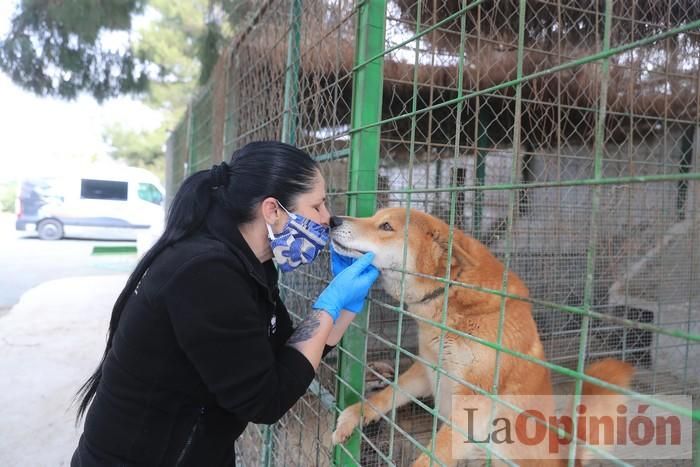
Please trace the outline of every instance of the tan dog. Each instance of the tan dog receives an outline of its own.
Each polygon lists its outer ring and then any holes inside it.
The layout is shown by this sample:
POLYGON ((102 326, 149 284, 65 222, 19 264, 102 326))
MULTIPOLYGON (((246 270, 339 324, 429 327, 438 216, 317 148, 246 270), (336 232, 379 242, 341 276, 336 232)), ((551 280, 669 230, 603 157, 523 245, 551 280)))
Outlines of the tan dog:
MULTIPOLYGON (((378 211, 372 218, 342 218, 342 224, 333 228, 331 236, 335 248, 342 254, 356 257, 368 251, 376 253, 374 265, 382 270, 380 282, 387 293, 398 300, 401 294, 402 266, 404 255, 404 234, 406 210, 402 208, 389 208, 378 211)), ((493 382, 496 358, 496 351, 473 340, 448 332, 444 334, 443 358, 439 363, 440 328, 417 319, 419 331, 419 354, 421 358, 444 369, 448 373, 490 392, 493 382)), ((412 209, 408 229, 406 270, 444 279, 448 262, 449 227, 439 219, 412 209)), ((497 339, 501 300, 497 295, 452 285, 449 290, 446 326, 494 343, 497 339)), ((505 266, 479 241, 455 229, 450 267, 450 278, 455 281, 493 290, 501 290, 505 266)), ((501 352, 498 393, 508 395, 540 395, 536 401, 546 416, 554 413, 549 370, 542 366, 501 352)), ((514 299, 506 299, 501 345, 509 349, 543 360, 545 356, 529 303, 514 299)), ((444 282, 405 273, 404 302, 409 313, 441 323, 444 298, 444 282)), ((398 407, 410 401, 408 394, 416 398, 435 396, 436 372, 420 362, 416 362, 399 377, 395 402, 398 407)), ((434 456, 444 464, 453 465, 460 459, 472 458, 477 448, 468 442, 455 443, 453 439, 464 439, 444 422, 436 434, 434 456)), ((452 396, 476 394, 473 390, 443 375, 440 379, 439 412, 446 419, 467 427, 466 410, 452 411, 452 396)), ((607 358, 589 366, 585 373, 625 388, 635 371, 629 364, 607 358)), ((363 408, 364 424, 375 421, 391 410, 394 389, 389 386, 369 397, 363 408)), ((591 414, 613 414, 618 402, 623 402, 625 398, 608 398, 602 403, 590 396, 614 394, 597 386, 584 383, 583 396, 591 414)), ((361 407, 359 403, 345 409, 339 416, 333 436, 333 443, 343 443, 359 424, 361 407)), ((518 463, 529 465, 565 465, 566 461, 543 454, 539 459, 550 459, 546 462, 533 460, 533 454, 519 456, 517 452, 505 452, 510 459, 529 458, 518 463)), ((528 289, 516 274, 509 272, 507 293, 523 297, 528 297, 528 289)), ((476 431, 482 434, 487 430, 488 418, 476 418, 476 431)), ((415 461, 416 466, 430 465, 430 458, 424 454, 415 461)))

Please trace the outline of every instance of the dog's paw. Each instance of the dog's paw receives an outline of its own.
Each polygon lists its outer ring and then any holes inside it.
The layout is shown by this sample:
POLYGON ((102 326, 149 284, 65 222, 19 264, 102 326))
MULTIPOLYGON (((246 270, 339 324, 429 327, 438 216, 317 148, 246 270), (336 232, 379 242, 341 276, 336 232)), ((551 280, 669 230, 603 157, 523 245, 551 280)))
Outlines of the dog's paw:
POLYGON ((391 363, 384 361, 374 361, 368 363, 368 368, 365 377, 365 389, 366 393, 371 393, 380 390, 387 386, 387 384, 384 379, 391 381, 394 379, 394 368, 391 363))
MULTIPOLYGON (((429 467, 431 462, 430 458, 427 455, 423 454, 416 459, 412 465, 412 467, 429 467)), ((435 463, 432 465, 439 465, 439 463, 435 463)))
POLYGON ((342 411, 337 421, 336 428, 332 435, 332 442, 334 445, 344 443, 350 436, 355 427, 359 426, 360 418, 360 403, 351 406, 342 411))

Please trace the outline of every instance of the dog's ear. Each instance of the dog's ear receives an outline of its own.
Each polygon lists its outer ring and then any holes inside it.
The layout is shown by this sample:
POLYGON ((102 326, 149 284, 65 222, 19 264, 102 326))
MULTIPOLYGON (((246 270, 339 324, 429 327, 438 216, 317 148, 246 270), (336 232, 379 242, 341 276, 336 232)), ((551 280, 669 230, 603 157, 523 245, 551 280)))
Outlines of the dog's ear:
POLYGON ((457 237, 455 237, 452 247, 452 267, 460 266, 464 267, 471 268, 476 266, 476 261, 460 243, 457 237))
MULTIPOLYGON (((452 267, 462 266, 463 267, 472 267, 476 266, 476 261, 469 253, 467 249, 467 239, 463 232, 455 229, 453 232, 452 251, 452 257, 451 259, 452 267)), ((428 233, 441 248, 447 255, 449 243, 448 233, 440 229, 434 229, 428 233)))

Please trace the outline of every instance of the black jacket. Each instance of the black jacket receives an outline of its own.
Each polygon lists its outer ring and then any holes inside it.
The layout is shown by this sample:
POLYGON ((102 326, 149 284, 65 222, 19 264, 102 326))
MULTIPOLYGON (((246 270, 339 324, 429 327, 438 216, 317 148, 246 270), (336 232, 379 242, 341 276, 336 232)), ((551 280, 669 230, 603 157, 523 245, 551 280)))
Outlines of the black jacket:
POLYGON ((277 273, 272 261, 261 264, 225 213, 217 212, 199 233, 166 249, 154 260, 127 303, 102 370, 102 379, 86 416, 84 431, 71 465, 221 466, 234 464, 234 440, 244 431, 248 422, 273 424, 302 396, 314 377, 314 368, 302 354, 285 343, 293 331, 291 319, 278 294, 277 273))

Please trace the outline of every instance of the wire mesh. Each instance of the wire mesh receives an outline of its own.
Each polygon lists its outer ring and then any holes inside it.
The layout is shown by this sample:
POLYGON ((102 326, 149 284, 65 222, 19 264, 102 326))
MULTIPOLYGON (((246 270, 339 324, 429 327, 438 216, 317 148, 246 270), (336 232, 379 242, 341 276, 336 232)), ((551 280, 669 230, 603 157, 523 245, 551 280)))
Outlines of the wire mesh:
MULTIPOLYGON (((671 338, 598 319, 591 320, 587 345, 580 349, 581 314, 562 313, 555 303, 670 329, 682 328, 697 336, 699 315, 692 286, 698 265, 691 239, 696 237, 698 225, 688 220, 685 182, 597 185, 593 183, 567 187, 540 187, 536 185, 594 179, 596 125, 603 86, 607 86, 599 179, 684 173, 697 125, 697 33, 686 33, 610 57, 610 81, 601 84, 601 64, 593 61, 531 79, 527 76, 603 52, 603 6, 573 2, 525 2, 524 48, 518 48, 518 17, 522 7, 515 2, 405 2, 388 2, 387 35, 385 73, 385 105, 380 183, 387 192, 380 195, 380 205, 412 206, 447 221, 454 215, 454 225, 485 243, 501 260, 510 255, 510 266, 528 284, 531 296, 555 306, 535 305, 533 311, 549 362, 573 369, 582 354, 585 361, 610 356, 634 363, 639 373, 635 389, 646 394, 697 393, 699 371, 689 354, 698 350, 696 341, 671 338), (525 81, 498 90, 493 87, 516 78, 519 59, 525 81), (660 248, 678 234, 676 254, 660 248), (447 187, 460 187, 451 206, 451 192, 431 192, 447 187), (593 190, 600 200, 592 230, 593 190), (584 303, 587 278, 592 276, 590 304, 584 303), (509 195, 517 200, 513 216, 509 216, 509 195), (591 268, 588 262, 592 243, 596 250, 591 268), (458 98, 460 76, 466 98, 458 98), (501 185, 503 189, 481 190, 477 187, 501 185), (666 264, 658 269, 647 261, 666 264), (406 43, 412 34, 422 37, 406 43), (641 297, 651 291, 651 301, 641 297), (508 187, 516 182, 524 188, 508 187)), ((662 13, 615 2, 609 47, 619 47, 691 21, 699 14, 693 5, 669 1, 662 13)), ((415 340, 403 339, 402 347, 417 350, 415 340)), ((571 383, 571 379, 555 374, 555 383, 571 383)), ((424 430, 430 430, 431 414, 424 414, 424 430)))
MULTIPOLYGON (((347 164, 355 23, 355 4, 349 1, 304 1, 292 0, 266 3, 254 20, 254 26, 244 32, 234 44, 229 77, 225 150, 227 154, 249 141, 261 139, 283 139, 304 149, 319 160, 326 181, 330 208, 335 212, 345 212, 345 197, 335 194, 347 192, 347 164)), ((322 364, 312 390, 277 424, 271 428, 267 448, 271 465, 332 465, 332 449, 330 438, 336 413, 335 402, 335 377, 337 370, 337 356, 334 351, 322 364)), ((309 268, 285 275, 281 289, 287 308, 297 322, 305 317, 313 300, 329 280, 326 255, 309 268)))
POLYGON ((284 90, 287 47, 290 23, 289 10, 290 1, 265 1, 253 17, 249 27, 243 30, 234 41, 229 73, 227 121, 227 134, 224 148, 226 154, 230 156, 234 149, 254 140, 273 139, 280 139, 284 105, 284 90))
MULTIPOLYGON (((525 283, 546 360, 557 393, 579 393, 582 366, 608 356, 628 362, 637 369, 631 392, 653 396, 669 394, 700 395, 700 215, 700 153, 698 146, 700 115, 700 7, 690 0, 649 2, 405 0, 385 0, 385 47, 360 55, 369 31, 357 18, 374 0, 286 0, 262 2, 229 48, 224 72, 199 96, 168 142, 169 176, 174 185, 186 175, 185 162, 200 170, 222 150, 225 155, 253 139, 283 139, 302 147, 321 162, 333 212, 343 213, 362 192, 375 195, 377 207, 410 207, 427 213, 482 242, 525 283), (372 129, 380 133, 379 165, 359 175, 376 181, 376 190, 352 191, 350 180, 353 136, 372 129), (381 115, 375 122, 358 124, 356 102, 370 87, 381 94, 381 115), (384 79, 357 85, 358 75, 379 60, 384 79)), ((434 278, 448 286, 439 320, 421 321, 402 296, 393 298, 378 287, 373 292, 366 325, 356 325, 353 339, 363 339, 363 355, 347 340, 325 359, 310 390, 279 423, 270 428, 251 426, 236 446, 244 465, 334 465, 339 451, 359 465, 410 465, 421 455, 435 456, 435 436, 451 422, 433 408, 445 403, 440 387, 471 387, 442 360, 446 340, 479 341, 479 335, 451 328, 447 319, 454 310, 449 293, 473 287, 448 275, 434 278), (358 387, 364 411, 369 397, 396 382, 415 361, 435 368, 434 396, 414 397, 395 390, 390 410, 377 421, 358 427, 359 444, 333 448, 330 438, 339 409, 339 387, 358 387), (419 347, 419 332, 436 332, 437 359, 428 362, 419 347), (364 380, 348 382, 338 373, 340 361, 363 365, 364 380)), ((303 319, 312 301, 330 279, 325 256, 308 268, 284 276, 281 288, 287 307, 296 320, 303 319)), ((490 342, 504 365, 511 359, 530 360, 502 343, 506 298, 501 299, 499 335, 490 342)), ((495 370, 492 383, 479 389, 498 394, 502 383, 495 370)), ((504 298, 510 278, 488 292, 504 298)), ((692 415, 694 436, 698 428, 698 411, 692 415)), ((668 461, 663 465, 693 465, 688 461, 668 461)), ((657 459, 634 465, 662 465, 657 459)))

